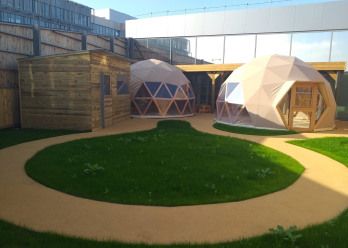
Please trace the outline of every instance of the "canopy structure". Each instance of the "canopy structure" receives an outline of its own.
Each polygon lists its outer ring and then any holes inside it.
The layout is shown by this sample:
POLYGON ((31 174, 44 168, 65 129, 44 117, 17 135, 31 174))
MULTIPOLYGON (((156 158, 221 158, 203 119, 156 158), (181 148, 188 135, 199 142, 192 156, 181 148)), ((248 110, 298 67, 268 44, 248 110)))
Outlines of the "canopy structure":
POLYGON ((222 85, 216 102, 217 110, 216 121, 224 123, 234 125, 250 126, 258 128, 283 129, 288 129, 300 131, 314 131, 332 129, 335 127, 335 121, 336 105, 330 84, 325 79, 321 74, 309 65, 295 57, 275 55, 257 58, 250 62, 240 67, 232 73, 222 85))
POLYGON ((131 112, 133 116, 137 117, 158 118, 177 117, 192 116, 195 111, 195 96, 190 82, 182 72, 176 67, 165 62, 153 59, 142 61, 136 63, 131 66, 131 76, 130 89, 132 104, 131 112))

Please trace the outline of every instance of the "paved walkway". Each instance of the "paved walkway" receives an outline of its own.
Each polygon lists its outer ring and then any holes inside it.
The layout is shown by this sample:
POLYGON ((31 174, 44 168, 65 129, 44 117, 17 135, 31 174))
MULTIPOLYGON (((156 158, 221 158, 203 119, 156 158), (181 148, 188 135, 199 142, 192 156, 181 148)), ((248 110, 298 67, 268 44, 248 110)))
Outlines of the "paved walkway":
POLYGON ((46 187, 32 180, 24 172, 24 163, 38 151, 50 145, 87 137, 92 137, 154 128, 157 120, 128 120, 113 128, 93 133, 77 134, 30 142, 0 150, 0 218, 39 231, 48 231, 68 235, 100 240, 116 240, 125 242, 170 244, 171 243, 201 243, 206 242, 213 243, 234 240, 240 238, 263 234, 276 225, 305 227, 310 224, 315 224, 331 219, 348 207, 348 169, 341 164, 317 153, 285 143, 288 139, 295 138, 330 136, 334 136, 339 134, 329 133, 298 135, 284 137, 261 137, 232 134, 212 129, 212 115, 201 115, 188 119, 194 128, 206 132, 228 136, 232 136, 257 142, 276 149, 291 156, 299 161, 306 169, 302 176, 291 186, 281 191, 252 199, 239 202, 196 206, 168 207, 135 206, 100 202, 76 197, 62 193, 46 187))

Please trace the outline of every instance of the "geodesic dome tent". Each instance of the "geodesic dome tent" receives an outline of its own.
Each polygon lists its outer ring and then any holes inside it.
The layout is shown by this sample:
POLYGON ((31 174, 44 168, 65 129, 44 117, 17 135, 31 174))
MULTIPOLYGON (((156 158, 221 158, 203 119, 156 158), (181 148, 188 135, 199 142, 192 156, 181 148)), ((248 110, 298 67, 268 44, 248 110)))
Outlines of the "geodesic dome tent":
POLYGON ((176 67, 165 62, 153 59, 142 61, 136 63, 131 66, 131 72, 130 89, 132 105, 131 110, 133 116, 140 117, 156 118, 177 117, 192 116, 195 111, 195 96, 190 82, 182 72, 176 67))
POLYGON ((216 102, 217 108, 217 112, 216 121, 233 125, 251 126, 256 128, 287 129, 302 131, 311 131, 329 129, 333 129, 335 125, 336 104, 334 98, 330 85, 321 74, 309 65, 295 57, 273 55, 271 56, 257 58, 234 71, 222 85, 216 102))

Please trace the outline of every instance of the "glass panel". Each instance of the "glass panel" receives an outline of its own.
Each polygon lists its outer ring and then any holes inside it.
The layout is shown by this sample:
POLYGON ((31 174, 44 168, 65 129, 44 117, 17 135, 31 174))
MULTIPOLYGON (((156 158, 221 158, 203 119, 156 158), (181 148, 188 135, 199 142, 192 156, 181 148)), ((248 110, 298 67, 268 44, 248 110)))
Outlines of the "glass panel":
POLYGON ((183 98, 187 98, 184 92, 181 88, 179 88, 175 97, 177 99, 183 98))
POLYGON ((287 57, 290 53, 290 49, 291 35, 289 34, 269 34, 265 35, 258 35, 257 38, 257 47, 256 56, 262 56, 276 54, 283 55, 287 55, 287 57))
POLYGON ((205 63, 222 64, 223 62, 223 53, 224 37, 222 36, 213 36, 211 37, 198 37, 197 40, 197 64, 207 64, 205 63))
POLYGON ((180 112, 183 112, 185 106, 187 102, 187 100, 176 100, 176 103, 180 112))
POLYGON ((105 96, 110 96, 111 94, 111 89, 110 76, 108 75, 104 75, 103 84, 103 91, 105 96))
POLYGON ((138 90, 135 96, 136 97, 151 97, 151 96, 148 91, 144 85, 143 83, 140 88, 138 90))
POLYGON ((306 129, 310 128, 310 124, 311 114, 310 112, 297 111, 293 111, 293 127, 296 128, 301 128, 306 129))
POLYGON ((138 107, 138 109, 142 112, 140 113, 144 113, 151 100, 149 99, 137 99, 134 101, 135 103, 138 107))
POLYGON ((255 48, 255 35, 238 35, 234 36, 226 36, 225 45, 225 56, 224 63, 228 64, 229 63, 244 63, 249 61, 254 58, 255 48))
POLYGON ((318 93, 317 105, 316 116, 316 121, 318 121, 322 115, 326 108, 326 105, 323 97, 320 91, 318 93))
POLYGON ((225 101, 226 86, 226 84, 223 84, 220 89, 219 94, 217 100, 218 101, 225 101))
POLYGON ((292 50, 291 55, 299 58, 302 60, 309 62, 322 62, 329 61, 330 46, 331 38, 331 32, 312 32, 310 33, 294 33, 293 36, 292 50))
POLYGON ((129 94, 128 84, 123 81, 117 81, 117 94, 120 95, 125 95, 129 94))
POLYGON ((135 104, 132 100, 131 105, 131 113, 134 115, 139 115, 140 114, 136 106, 135 105, 135 104))
POLYGON ((156 97, 161 98, 171 98, 171 96, 169 92, 165 86, 164 83, 159 90, 156 95, 156 97))
POLYGON ((289 125, 289 117, 290 107, 291 91, 289 91, 283 98, 279 104, 278 107, 280 111, 281 116, 282 115, 286 125, 289 125))
POLYGON ((170 62, 170 38, 156 38, 152 39, 148 39, 148 48, 157 54, 157 58, 159 58, 164 61, 169 62, 170 62))
POLYGON ((171 100, 155 100, 155 101, 157 104, 159 108, 162 115, 165 115, 168 107, 169 107, 169 106, 171 102, 171 100))
POLYGON ((191 38, 187 38, 182 37, 178 38, 172 38, 172 63, 175 64, 195 64, 196 50, 196 39, 195 37, 191 38))
POLYGON ((148 115, 156 116, 160 114, 159 113, 157 106, 153 103, 155 102, 151 102, 145 114, 148 115))
POLYGON ((175 103, 173 102, 167 112, 167 115, 178 115, 179 113, 177 109, 177 107, 175 103))
POLYGON ((150 93, 154 96, 156 92, 161 84, 160 82, 146 82, 145 84, 148 89, 149 89, 150 93))
POLYGON ((312 88, 310 87, 296 87, 296 93, 295 106, 298 107, 311 107, 312 99, 312 88))
POLYGON ((342 31, 340 32, 333 32, 332 49, 331 57, 331 61, 343 61, 348 62, 348 50, 347 46, 348 42, 348 31, 342 31))
POLYGON ((177 86, 172 84, 166 84, 166 85, 170 92, 173 97, 174 97, 177 89, 177 86))

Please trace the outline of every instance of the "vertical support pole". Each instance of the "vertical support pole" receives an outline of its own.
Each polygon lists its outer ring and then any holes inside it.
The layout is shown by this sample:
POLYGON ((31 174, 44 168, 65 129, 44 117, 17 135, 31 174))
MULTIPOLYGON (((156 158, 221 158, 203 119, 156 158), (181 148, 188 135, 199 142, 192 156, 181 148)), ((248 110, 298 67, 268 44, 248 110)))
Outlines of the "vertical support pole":
POLYGON ((223 51, 222 64, 225 64, 225 58, 226 44, 226 36, 224 36, 223 39, 223 51))
POLYGON ((333 36, 333 32, 331 32, 330 46, 329 55, 329 62, 331 62, 332 58, 332 48, 333 36))
POLYGON ((114 37, 110 37, 110 41, 109 39, 110 45, 110 50, 113 54, 115 52, 114 47, 114 37))
POLYGON ((254 58, 256 58, 257 54, 257 39, 258 41, 257 37, 259 36, 255 35, 255 45, 254 54, 254 58))
POLYGON ((168 38, 170 39, 169 48, 170 51, 169 56, 169 63, 172 64, 173 60, 172 47, 173 47, 172 44, 172 38, 168 38))
POLYGON ((134 40, 132 38, 128 38, 126 41, 126 45, 127 45, 126 49, 127 57, 131 59, 135 56, 133 56, 134 44, 134 40))
POLYGON ((292 50, 293 38, 293 33, 291 33, 290 40, 290 47, 289 56, 293 55, 292 54, 292 50))
POLYGON ((40 28, 38 24, 34 24, 33 27, 33 50, 34 56, 40 56, 41 54, 41 41, 40 28))
POLYGON ((215 90, 216 80, 219 76, 221 74, 214 72, 216 73, 208 73, 208 75, 211 79, 211 87, 212 85, 211 92, 211 110, 213 114, 215 111, 215 90))
POLYGON ((105 123, 104 116, 105 118, 104 101, 104 89, 105 85, 104 78, 104 73, 101 73, 100 76, 100 126, 101 128, 105 128, 105 123))
POLYGON ((84 31, 81 35, 81 50, 87 50, 87 33, 84 31))
POLYGON ((197 64, 197 44, 198 38, 196 35, 195 40, 195 49, 194 47, 195 55, 194 61, 195 63, 193 64, 197 64))

